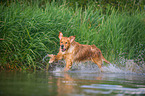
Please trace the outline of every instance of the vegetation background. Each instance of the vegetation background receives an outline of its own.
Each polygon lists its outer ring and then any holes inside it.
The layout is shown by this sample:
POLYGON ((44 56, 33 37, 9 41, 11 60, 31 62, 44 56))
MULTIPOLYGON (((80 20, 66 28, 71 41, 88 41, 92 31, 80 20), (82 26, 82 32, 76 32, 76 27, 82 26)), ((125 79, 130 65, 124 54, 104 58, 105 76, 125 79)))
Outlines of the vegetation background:
POLYGON ((94 44, 101 49, 104 56, 107 59, 112 63, 120 64, 119 62, 120 58, 132 59, 140 66, 144 65, 145 57, 145 1, 143 0, 6 0, 1 0, 0 9, 0 70, 45 70, 46 63, 42 63, 42 58, 47 54, 57 54, 59 46, 59 42, 58 35, 60 30, 66 36, 76 35, 76 41, 82 44, 94 44))

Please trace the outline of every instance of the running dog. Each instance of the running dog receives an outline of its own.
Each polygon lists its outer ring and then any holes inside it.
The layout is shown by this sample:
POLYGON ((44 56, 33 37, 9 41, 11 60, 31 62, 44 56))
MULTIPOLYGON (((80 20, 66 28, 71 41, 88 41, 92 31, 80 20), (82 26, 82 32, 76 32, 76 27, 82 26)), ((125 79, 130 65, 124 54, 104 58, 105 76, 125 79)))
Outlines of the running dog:
POLYGON ((104 71, 101 69, 103 61, 104 61, 109 64, 111 63, 105 59, 102 54, 101 50, 94 45, 86 45, 80 44, 77 42, 75 42, 75 36, 65 37, 64 38, 62 32, 59 32, 59 36, 58 36, 60 40, 60 44, 59 53, 57 55, 49 54, 48 53, 48 57, 51 57, 49 61, 49 63, 52 63, 62 59, 65 59, 66 63, 65 71, 68 71, 72 66, 73 62, 87 61, 91 61, 98 65, 98 67, 102 70, 100 71, 104 71))

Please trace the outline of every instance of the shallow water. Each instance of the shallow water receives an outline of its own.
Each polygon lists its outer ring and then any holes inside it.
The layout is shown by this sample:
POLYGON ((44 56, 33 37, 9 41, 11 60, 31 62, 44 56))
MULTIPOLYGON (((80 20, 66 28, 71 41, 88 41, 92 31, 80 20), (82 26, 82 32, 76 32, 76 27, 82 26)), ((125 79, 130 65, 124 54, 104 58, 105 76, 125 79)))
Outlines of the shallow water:
POLYGON ((12 72, 0 72, 0 96, 50 96, 101 96, 105 95, 110 96, 124 96, 124 95, 128 96, 132 95, 136 96, 141 96, 145 95, 145 75, 141 74, 137 74, 133 73, 134 74, 128 73, 129 74, 121 73, 102 73, 98 72, 90 73, 79 71, 73 71, 65 72, 59 71, 61 72, 56 71, 50 72, 43 72, 39 71, 33 72, 14 72, 10 71, 12 72))

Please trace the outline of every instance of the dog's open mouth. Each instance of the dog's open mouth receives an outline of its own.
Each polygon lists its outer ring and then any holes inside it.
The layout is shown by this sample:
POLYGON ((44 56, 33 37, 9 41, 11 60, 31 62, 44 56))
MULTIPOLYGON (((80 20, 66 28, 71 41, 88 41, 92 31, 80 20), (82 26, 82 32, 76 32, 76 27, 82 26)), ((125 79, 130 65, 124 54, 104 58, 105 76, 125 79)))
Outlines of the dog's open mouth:
POLYGON ((63 52, 67 49, 62 49, 62 53, 63 52))

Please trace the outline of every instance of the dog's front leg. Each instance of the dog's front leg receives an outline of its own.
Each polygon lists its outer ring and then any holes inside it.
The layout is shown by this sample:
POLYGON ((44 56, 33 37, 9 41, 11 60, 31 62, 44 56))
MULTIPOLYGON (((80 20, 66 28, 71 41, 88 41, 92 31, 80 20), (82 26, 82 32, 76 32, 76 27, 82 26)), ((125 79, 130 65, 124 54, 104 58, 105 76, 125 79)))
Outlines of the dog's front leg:
POLYGON ((73 62, 72 59, 68 59, 64 60, 66 61, 66 67, 64 71, 68 71, 72 66, 73 62))
POLYGON ((62 59, 63 57, 62 53, 60 52, 56 55, 55 60, 57 61, 62 59))
POLYGON ((60 52, 56 55, 50 54, 48 54, 48 57, 51 57, 49 61, 49 63, 57 62, 57 61, 62 59, 63 57, 63 56, 60 52))

